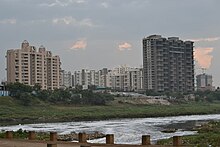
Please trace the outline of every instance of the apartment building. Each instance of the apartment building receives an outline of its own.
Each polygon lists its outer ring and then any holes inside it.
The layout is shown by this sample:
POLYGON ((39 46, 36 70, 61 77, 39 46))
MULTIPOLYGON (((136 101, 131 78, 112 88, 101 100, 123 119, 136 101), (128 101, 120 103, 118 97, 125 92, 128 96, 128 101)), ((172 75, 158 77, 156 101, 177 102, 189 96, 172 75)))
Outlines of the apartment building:
POLYGON ((111 78, 110 80, 111 76, 111 73, 108 73, 111 71, 106 68, 104 68, 98 71, 99 78, 98 81, 99 81, 98 84, 99 82, 98 86, 103 88, 112 87, 110 86, 111 84, 111 78))
POLYGON ((190 92, 194 91, 194 70, 193 47, 193 41, 183 41, 176 37, 163 38, 162 36, 158 35, 152 35, 147 37, 143 38, 143 65, 144 87, 145 90, 152 90, 156 92, 190 92))
POLYGON ((35 84, 39 84, 42 88, 43 89, 51 89, 51 90, 55 89, 60 88, 61 77, 60 74, 61 68, 61 64, 59 56, 53 56, 51 52, 46 50, 45 46, 40 46, 38 50, 37 50, 35 46, 28 45, 30 44, 26 40, 22 42, 21 47, 20 49, 11 49, 7 51, 7 56, 6 54, 7 62, 7 82, 11 83, 15 82, 19 82, 27 85, 34 86, 35 84))
POLYGON ((76 87, 78 85, 82 85, 82 72, 80 71, 75 71, 73 77, 73 82, 75 83, 72 83, 73 87, 76 87))
POLYGON ((143 72, 142 68, 133 68, 125 66, 121 66, 116 68, 111 71, 111 88, 116 90, 125 91, 135 91, 142 90, 143 88, 143 72))
POLYGON ((210 90, 210 91, 214 89, 213 85, 212 84, 213 80, 212 79, 212 75, 210 75, 203 73, 204 74, 200 74, 196 76, 196 80, 197 88, 198 91, 203 91, 210 90))
POLYGON ((141 68, 133 68, 125 66, 121 66, 108 71, 107 67, 97 71, 93 70, 83 69, 80 71, 75 71, 73 76, 74 78, 74 85, 80 85, 84 87, 84 90, 87 86, 87 88, 92 85, 101 88, 109 88, 120 91, 137 91, 143 89, 143 69, 141 68))
POLYGON ((94 70, 83 69, 80 71, 75 71, 73 76, 74 78, 73 82, 74 80, 73 87, 74 87, 78 85, 84 86, 82 87, 85 89, 86 89, 90 86, 95 85, 99 85, 99 72, 98 72, 94 70))
POLYGON ((61 70, 61 85, 63 88, 67 88, 72 87, 72 75, 70 71, 61 70))

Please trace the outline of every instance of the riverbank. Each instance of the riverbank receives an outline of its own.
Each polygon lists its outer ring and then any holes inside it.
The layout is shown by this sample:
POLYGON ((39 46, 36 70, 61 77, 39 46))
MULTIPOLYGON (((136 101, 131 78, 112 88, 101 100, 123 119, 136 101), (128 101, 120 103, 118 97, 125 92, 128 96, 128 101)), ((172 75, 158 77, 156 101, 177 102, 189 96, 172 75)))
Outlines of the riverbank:
MULTIPOLYGON (((194 135, 182 136, 182 141, 183 145, 192 146, 207 146, 218 147, 220 146, 220 142, 219 138, 220 134, 220 121, 211 121, 195 128, 194 130, 198 132, 198 133, 194 135)), ((172 144, 172 138, 168 139, 164 139, 157 142, 158 145, 168 145, 172 144)))
POLYGON ((193 102, 181 104, 161 105, 141 105, 113 103, 102 106, 91 106, 86 105, 82 106, 68 105, 51 105, 43 103, 37 104, 33 106, 23 106, 16 102, 13 98, 9 97, 0 97, 0 125, 20 124, 29 123, 34 123, 57 122, 85 121, 88 120, 105 120, 123 118, 139 118, 156 117, 173 116, 188 115, 211 114, 220 114, 220 101, 211 103, 205 102, 193 102))

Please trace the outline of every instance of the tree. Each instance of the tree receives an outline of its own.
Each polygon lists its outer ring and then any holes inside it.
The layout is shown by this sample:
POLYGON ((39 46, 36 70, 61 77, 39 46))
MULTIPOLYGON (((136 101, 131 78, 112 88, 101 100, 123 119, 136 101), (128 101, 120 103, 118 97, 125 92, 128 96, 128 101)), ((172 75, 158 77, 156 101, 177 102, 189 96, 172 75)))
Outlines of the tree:
POLYGON ((19 98, 19 96, 20 94, 25 92, 30 93, 34 90, 33 89, 31 86, 27 85, 17 82, 15 83, 10 83, 6 85, 6 87, 10 93, 10 95, 15 97, 19 98))

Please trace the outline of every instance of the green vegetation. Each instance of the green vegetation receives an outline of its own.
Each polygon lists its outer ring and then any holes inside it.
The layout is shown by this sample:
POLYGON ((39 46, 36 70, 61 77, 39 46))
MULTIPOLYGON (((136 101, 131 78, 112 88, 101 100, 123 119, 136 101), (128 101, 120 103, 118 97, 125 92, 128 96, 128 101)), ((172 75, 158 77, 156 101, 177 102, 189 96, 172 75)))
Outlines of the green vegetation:
POLYGON ((120 118, 138 118, 151 117, 174 116, 180 115, 203 114, 213 114, 220 113, 220 91, 210 92, 201 92, 195 93, 196 101, 188 101, 183 98, 181 100, 180 94, 175 95, 176 99, 171 99, 172 105, 151 105, 120 103, 120 97, 116 98, 109 94, 105 93, 95 93, 91 90, 95 87, 90 87, 90 90, 82 90, 82 87, 78 86, 74 89, 57 89, 52 91, 50 90, 41 90, 39 85, 32 86, 33 87, 18 83, 8 84, 6 88, 11 92, 11 97, 0 97, 0 124, 7 124, 11 123, 15 124, 22 123, 53 122, 73 121, 84 120, 98 120, 120 118))
MULTIPOLYGON (((20 139, 28 139, 28 132, 25 130, 20 129, 18 130, 13 132, 13 138, 20 139)), ((47 132, 36 132, 36 139, 39 140, 49 140, 50 136, 49 132, 45 133, 47 132)), ((0 134, 0 138, 5 138, 5 133, 6 133, 5 131, 1 131, 0 134)))
POLYGON ((52 104, 72 104, 93 105, 104 105, 107 103, 106 102, 114 100, 113 96, 109 94, 105 93, 95 93, 91 90, 82 90, 82 88, 78 87, 74 89, 56 89, 52 91, 53 90, 41 90, 39 85, 31 86, 26 85, 19 83, 11 83, 5 86, 10 91, 10 95, 21 103, 22 105, 27 106, 35 105, 36 103, 40 103, 41 101, 52 104))
POLYGON ((34 105, 28 106, 21 105, 19 101, 15 98, 9 97, 0 97, 0 123, 4 124, 5 123, 16 123, 14 124, 23 123, 51 122, 71 121, 86 120, 100 120, 118 118, 137 118, 152 117, 171 116, 182 115, 199 114, 203 114, 220 113, 220 102, 216 101, 212 103, 202 102, 197 102, 181 104, 175 104, 167 106, 165 105, 139 105, 125 104, 121 104, 114 102, 108 103, 105 105, 89 105, 55 104, 52 105, 49 103, 41 101, 40 103, 34 105))
MULTIPOLYGON (((182 139, 183 145, 191 146, 196 147, 208 147, 206 146, 211 145, 213 147, 219 147, 220 145, 220 139, 219 141, 220 135, 220 122, 213 121, 203 125, 195 130, 199 131, 198 132, 198 134, 194 135, 187 136, 183 136, 182 139)), ((171 145, 172 143, 172 139, 165 139, 157 142, 157 144, 162 145, 171 145)))

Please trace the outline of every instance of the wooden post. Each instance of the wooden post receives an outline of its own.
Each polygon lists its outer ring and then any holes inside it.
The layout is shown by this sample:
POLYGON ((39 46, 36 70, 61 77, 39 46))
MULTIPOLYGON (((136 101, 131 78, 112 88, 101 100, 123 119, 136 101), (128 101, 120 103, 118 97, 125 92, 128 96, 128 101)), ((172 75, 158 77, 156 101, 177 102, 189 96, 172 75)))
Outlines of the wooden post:
POLYGON ((57 132, 50 132, 50 141, 57 141, 57 132))
POLYGON ((150 135, 143 135, 142 138, 142 145, 150 145, 151 144, 150 141, 150 135))
POLYGON ((86 137, 86 133, 79 133, 78 136, 79 143, 86 143, 87 141, 86 137))
POLYGON ((106 137, 106 144, 114 144, 114 134, 107 134, 106 137))
POLYGON ((13 131, 6 131, 5 137, 8 139, 13 139, 13 131))
POLYGON ((173 136, 173 146, 181 146, 182 144, 182 140, 181 136, 173 136))
POLYGON ((53 143, 49 143, 48 142, 47 147, 57 147, 57 144, 53 143))
POLYGON ((35 140, 36 136, 35 132, 33 131, 29 131, 28 139, 31 140, 35 140))

